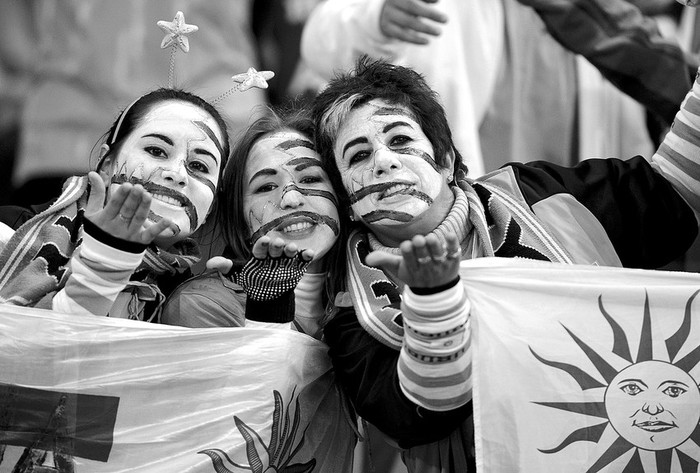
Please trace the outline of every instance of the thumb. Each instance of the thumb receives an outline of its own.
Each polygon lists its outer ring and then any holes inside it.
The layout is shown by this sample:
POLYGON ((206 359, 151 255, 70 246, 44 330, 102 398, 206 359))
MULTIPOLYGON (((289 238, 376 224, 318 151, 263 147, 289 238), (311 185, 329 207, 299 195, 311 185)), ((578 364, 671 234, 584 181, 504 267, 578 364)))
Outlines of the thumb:
POLYGON ((216 270, 226 275, 231 269, 234 263, 229 259, 221 256, 213 257, 206 262, 206 268, 210 270, 216 270))
POLYGON ((90 192, 86 208, 86 214, 91 215, 98 212, 104 208, 105 197, 106 193, 105 184, 101 177, 98 173, 92 171, 88 173, 88 177, 90 185, 90 192))
POLYGON ((386 271, 389 271, 395 274, 398 274, 400 265, 403 260, 402 256, 398 255, 395 255, 381 251, 373 251, 366 256, 365 263, 370 266, 378 267, 386 271))

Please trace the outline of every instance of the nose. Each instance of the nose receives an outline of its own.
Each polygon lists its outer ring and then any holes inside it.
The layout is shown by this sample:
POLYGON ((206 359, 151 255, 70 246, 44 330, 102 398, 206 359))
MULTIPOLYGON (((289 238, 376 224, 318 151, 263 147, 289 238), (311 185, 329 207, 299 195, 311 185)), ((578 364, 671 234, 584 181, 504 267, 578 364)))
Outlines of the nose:
POLYGON ((282 193, 280 205, 284 209, 291 208, 295 208, 299 207, 303 205, 303 196, 300 191, 298 187, 294 184, 289 184, 282 189, 282 193))
POLYGON ((402 165, 395 152, 392 151, 385 147, 379 147, 374 154, 374 162, 373 175, 376 177, 381 177, 387 174, 389 174, 397 170, 401 169, 402 165))
POLYGON ((654 402, 648 402, 643 405, 642 410, 648 414, 653 416, 663 412, 664 408, 663 407, 660 403, 654 402))
POLYGON ((186 164, 184 160, 182 161, 178 160, 163 168, 162 175, 165 180, 178 186, 185 186, 187 178, 186 164))

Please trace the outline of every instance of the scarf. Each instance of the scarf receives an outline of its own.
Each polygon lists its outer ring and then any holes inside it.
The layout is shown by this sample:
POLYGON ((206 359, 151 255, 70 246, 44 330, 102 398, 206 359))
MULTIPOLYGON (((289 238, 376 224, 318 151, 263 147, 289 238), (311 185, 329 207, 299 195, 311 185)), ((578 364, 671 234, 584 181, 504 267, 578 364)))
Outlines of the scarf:
MULTIPOLYGON (((572 263, 570 256, 547 231, 519 194, 512 191, 512 185, 502 174, 510 172, 506 169, 490 174, 489 180, 475 181, 459 180, 453 191, 456 200, 443 222, 433 232, 444 244, 446 231, 458 235, 463 259, 494 256, 499 257, 516 257, 548 261, 572 263)), ((360 323, 367 332, 389 347, 400 350, 403 338, 403 324, 400 307, 402 283, 379 269, 365 264, 365 257, 372 251, 385 251, 400 255, 400 249, 383 246, 373 234, 356 229, 350 234, 347 249, 348 268, 347 286, 360 323)))
MULTIPOLYGON (((87 176, 74 176, 65 183, 62 194, 52 205, 23 224, 13 235, 0 254, 0 302, 24 306, 40 306, 40 301, 63 288, 71 274, 69 263, 72 255, 81 242, 83 215, 89 193, 87 176)), ((162 304, 164 297, 157 284, 158 276, 173 276, 190 268, 200 259, 196 243, 188 239, 175 246, 175 252, 167 252, 153 245, 149 246, 143 260, 133 274, 127 288, 137 299, 156 302, 158 307, 162 304)))

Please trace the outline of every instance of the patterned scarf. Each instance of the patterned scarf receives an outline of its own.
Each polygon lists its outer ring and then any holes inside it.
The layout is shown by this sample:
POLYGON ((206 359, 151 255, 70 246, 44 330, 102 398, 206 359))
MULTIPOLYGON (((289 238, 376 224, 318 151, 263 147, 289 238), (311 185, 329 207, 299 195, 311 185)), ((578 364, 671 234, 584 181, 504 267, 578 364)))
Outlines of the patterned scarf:
MULTIPOLYGON (((0 254, 0 302, 24 306, 44 306, 42 299, 49 295, 46 307, 50 307, 50 296, 64 287, 71 274, 69 264, 72 255, 81 242, 83 215, 88 195, 88 178, 75 176, 67 181, 59 198, 47 209, 23 224, 14 234, 0 254)), ((147 250, 142 262, 133 274, 127 287, 139 300, 156 301, 158 307, 162 302, 163 296, 157 285, 156 278, 162 275, 173 276, 190 268, 200 259, 196 243, 192 240, 186 240, 177 245, 176 253, 170 253, 151 245, 147 250)))
MULTIPOLYGON (((570 256, 545 229, 518 193, 513 192, 513 186, 503 174, 511 172, 505 169, 491 174, 488 179, 479 182, 460 180, 459 187, 453 187, 455 201, 446 218, 433 232, 444 242, 446 232, 454 232, 458 237, 462 251, 462 259, 493 256, 500 257, 516 257, 549 261, 572 263, 570 256)), ((400 350, 403 337, 403 325, 400 308, 401 282, 379 269, 366 265, 364 261, 368 253, 377 250, 400 254, 400 249, 383 246, 373 234, 354 231, 349 237, 347 250, 348 264, 347 286, 360 323, 370 334, 389 347, 400 350)))

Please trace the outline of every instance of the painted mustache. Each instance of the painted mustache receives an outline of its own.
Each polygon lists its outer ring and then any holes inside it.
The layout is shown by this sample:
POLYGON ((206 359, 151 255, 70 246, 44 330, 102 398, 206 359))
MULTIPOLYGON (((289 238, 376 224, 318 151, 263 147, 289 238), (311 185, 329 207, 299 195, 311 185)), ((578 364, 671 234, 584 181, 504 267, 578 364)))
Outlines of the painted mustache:
POLYGON ((369 185, 362 188, 349 196, 351 206, 352 205, 371 194, 380 193, 384 192, 392 187, 397 186, 405 185, 412 186, 402 190, 398 191, 397 194, 411 195, 432 205, 433 199, 424 193, 413 189, 412 184, 404 181, 393 181, 389 182, 369 185))
POLYGON ((160 195, 174 199, 180 203, 189 219, 190 229, 193 230, 196 228, 198 220, 197 210, 191 201, 184 195, 174 190, 158 184, 135 177, 130 177, 124 174, 113 175, 111 182, 114 184, 122 184, 127 182, 133 184, 141 184, 147 192, 152 195, 160 195))
POLYGON ((339 233, 339 225, 337 221, 325 215, 320 215, 316 213, 305 211, 298 211, 277 218, 264 224, 256 231, 252 234, 251 239, 253 242, 276 228, 281 224, 293 218, 302 217, 313 221, 317 225, 325 224, 331 229, 336 237, 339 233))
POLYGON ((370 224, 376 222, 380 220, 387 219, 405 223, 411 221, 414 217, 413 215, 405 212, 392 211, 384 210, 376 210, 360 216, 365 223, 370 224))

